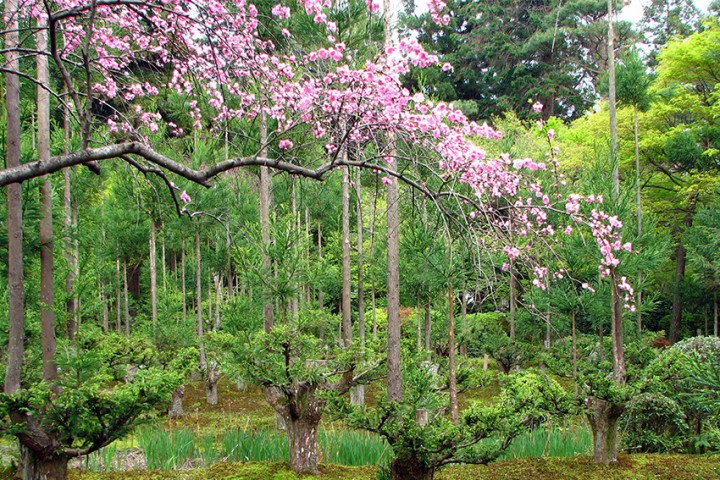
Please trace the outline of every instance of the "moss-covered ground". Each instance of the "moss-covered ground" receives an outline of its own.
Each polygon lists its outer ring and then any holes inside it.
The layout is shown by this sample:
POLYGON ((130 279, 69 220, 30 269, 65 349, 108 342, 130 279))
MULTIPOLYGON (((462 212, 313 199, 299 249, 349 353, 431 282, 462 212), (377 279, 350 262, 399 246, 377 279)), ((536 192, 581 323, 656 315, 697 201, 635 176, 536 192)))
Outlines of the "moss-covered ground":
MULTIPOLYGON (((707 480, 720 479, 720 455, 622 455, 618 463, 608 466, 593 465, 589 457, 550 458, 530 458, 499 462, 484 466, 451 466, 440 471, 436 476, 437 480, 647 480, 707 480)), ((70 474, 70 480, 279 480, 329 480, 374 479, 375 467, 347 467, 335 465, 322 466, 318 476, 299 476, 291 472, 286 465, 277 463, 220 463, 207 468, 185 471, 142 471, 107 473, 102 474, 73 470, 70 474)))

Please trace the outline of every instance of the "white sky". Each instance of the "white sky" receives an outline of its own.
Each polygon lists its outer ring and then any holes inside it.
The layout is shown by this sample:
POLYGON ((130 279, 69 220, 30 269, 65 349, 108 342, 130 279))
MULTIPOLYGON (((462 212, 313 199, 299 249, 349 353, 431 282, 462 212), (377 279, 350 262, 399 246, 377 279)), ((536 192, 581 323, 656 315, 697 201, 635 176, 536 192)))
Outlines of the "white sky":
MULTIPOLYGON (((638 23, 642 16, 642 6, 647 3, 647 0, 632 0, 629 6, 624 7, 619 16, 620 19, 638 23)), ((711 1, 712 0, 693 0, 693 3, 700 9, 702 13, 706 13, 711 1)))

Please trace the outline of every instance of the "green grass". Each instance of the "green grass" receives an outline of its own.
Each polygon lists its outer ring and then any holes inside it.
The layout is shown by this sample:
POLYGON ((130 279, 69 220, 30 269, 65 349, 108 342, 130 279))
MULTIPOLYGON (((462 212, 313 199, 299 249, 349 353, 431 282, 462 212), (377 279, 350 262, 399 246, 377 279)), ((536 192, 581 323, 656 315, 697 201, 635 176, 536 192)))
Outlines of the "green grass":
POLYGON ((592 454, 592 433, 586 425, 575 425, 571 424, 566 426, 549 424, 544 425, 516 438, 501 458, 505 459, 551 457, 566 457, 592 454))

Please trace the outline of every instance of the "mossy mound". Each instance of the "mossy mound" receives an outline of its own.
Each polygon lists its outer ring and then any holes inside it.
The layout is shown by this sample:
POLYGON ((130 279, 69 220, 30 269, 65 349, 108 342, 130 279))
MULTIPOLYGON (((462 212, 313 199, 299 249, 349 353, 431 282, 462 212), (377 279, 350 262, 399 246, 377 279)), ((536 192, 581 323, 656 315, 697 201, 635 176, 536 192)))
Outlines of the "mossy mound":
POLYGON ((720 455, 647 455, 621 455, 617 464, 607 466, 595 465, 590 457, 540 458, 527 458, 498 462, 484 466, 459 466, 441 470, 436 476, 436 480, 578 480, 648 480, 652 479, 679 480, 701 480, 720 479, 720 455))

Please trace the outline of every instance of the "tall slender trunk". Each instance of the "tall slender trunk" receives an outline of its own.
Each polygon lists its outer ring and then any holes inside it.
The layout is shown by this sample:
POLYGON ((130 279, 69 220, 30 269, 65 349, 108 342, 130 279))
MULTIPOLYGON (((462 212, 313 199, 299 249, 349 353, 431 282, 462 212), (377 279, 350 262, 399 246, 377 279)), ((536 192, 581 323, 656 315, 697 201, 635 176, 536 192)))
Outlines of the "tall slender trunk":
POLYGON ((397 180, 392 178, 387 187, 387 317, 388 321, 387 368, 387 385, 388 399, 392 402, 400 402, 402 398, 401 353, 400 340, 401 336, 399 278, 399 196, 397 180))
MULTIPOLYGON (((297 195, 295 178, 291 176, 290 180, 291 182, 291 202, 292 224, 291 229, 294 229, 295 233, 295 237, 299 239, 301 230, 300 221, 300 217, 297 206, 297 195)), ((300 286, 298 282, 294 280, 293 285, 293 292, 290 301, 290 307, 292 319, 296 322, 299 318, 299 306, 300 286)))
POLYGON ((356 180, 355 180, 357 203, 356 207, 357 227, 357 266, 358 270, 357 277, 358 320, 358 333, 361 343, 364 344, 366 335, 365 314, 364 274, 363 227, 362 202, 361 177, 361 168, 356 169, 356 180))
POLYGON ((110 326, 109 314, 107 293, 105 291, 105 285, 102 283, 100 283, 100 287, 99 298, 102 306, 103 326, 103 332, 107 334, 109 332, 110 326))
POLYGON ((184 237, 181 241, 181 250, 180 254, 181 258, 181 286, 182 304, 182 308, 183 322, 187 322, 187 302, 186 279, 186 272, 185 249, 185 242, 184 237))
POLYGON ((127 260, 123 258, 123 283, 124 305, 125 332, 128 337, 130 334, 130 319, 129 296, 128 281, 127 260))
POLYGON ((163 228, 161 238, 161 262, 162 272, 163 294, 167 296, 167 263, 166 250, 165 235, 165 231, 163 228))
POLYGON ((423 323, 422 312, 422 304, 420 294, 417 294, 416 299, 416 306, 417 328, 417 348, 418 352, 422 351, 423 347, 423 331, 422 327, 423 323))
POLYGON ((24 447, 21 457, 21 468, 19 472, 24 480, 63 480, 67 479, 67 470, 70 457, 63 455, 50 455, 46 457, 41 457, 33 451, 24 447))
POLYGON ((120 259, 116 255, 116 332, 121 333, 122 329, 121 328, 122 322, 122 308, 121 289, 122 291, 121 282, 121 278, 120 259))
POLYGON ((195 239, 196 255, 196 292, 197 314, 197 332, 199 340, 199 367, 203 374, 207 367, 206 353, 204 343, 204 331, 202 305, 202 298, 201 253, 200 228, 199 221, 196 225, 195 239))
POLYGON ((218 331, 221 326, 221 311, 222 293, 222 289, 223 279, 221 275, 214 275, 215 283, 216 300, 215 303, 215 318, 213 330, 218 331))
POLYGON ((509 321, 510 335, 510 339, 515 339, 517 303, 517 280, 515 272, 514 258, 509 259, 509 271, 510 275, 509 290, 509 299, 510 317, 509 321))
MULTIPOLYGON (((271 181, 267 167, 261 165, 260 170, 260 178, 259 207, 262 243, 265 248, 269 247, 271 241, 270 234, 270 221, 271 201, 270 185, 271 181)), ((272 332, 274 321, 274 314, 273 301, 271 293, 267 287, 263 287, 263 308, 264 328, 267 333, 272 332)), ((263 115, 261 119, 261 130, 260 135, 261 149, 260 154, 265 156, 266 152, 265 145, 267 141, 267 118, 263 115)), ((268 275, 271 275, 272 267, 272 263, 268 254, 263 249, 263 265, 268 275)))
POLYGON ((622 300, 622 295, 618 287, 617 272, 613 269, 611 272, 611 289, 612 319, 611 332, 613 348, 613 368, 614 380, 621 385, 625 384, 626 378, 626 369, 624 353, 624 338, 622 312, 623 311, 622 300))
MULTIPOLYGON (((7 364, 4 383, 4 393, 13 394, 20 390, 24 345, 24 294, 22 218, 22 184, 16 183, 7 187, 7 200, 8 272, 8 293, 9 299, 7 364)), ((4 38, 6 51, 5 58, 5 84, 6 130, 6 149, 5 168, 19 167, 21 158, 20 145, 21 138, 19 76, 13 72, 19 71, 19 54, 16 49, 19 42, 19 25, 17 13, 18 4, 17 0, 6 0, 4 12, 6 21, 4 38)))
POLYGON ((458 404, 457 391, 456 364, 455 325, 454 302, 453 277, 450 275, 448 289, 448 308, 449 326, 448 339, 449 361, 448 367, 449 373, 449 386, 450 408, 451 420, 454 424, 458 422, 458 404))
POLYGON ((150 224, 149 251, 150 289, 151 305, 152 332, 154 339, 156 335, 158 313, 157 300, 157 281, 156 250, 156 221, 153 215, 151 213, 150 224))
POLYGON ((673 304, 672 317, 670 326, 669 339, 670 343, 675 343, 679 341, 681 336, 682 318, 682 290, 684 282, 686 263, 686 249, 685 249, 682 236, 687 229, 691 227, 697 199, 697 194, 694 194, 689 200, 683 223, 685 228, 678 233, 678 242, 676 252, 676 267, 673 294, 673 304))
MULTIPOLYGON (((68 320, 67 330, 69 335, 71 331, 75 332, 75 327, 77 311, 77 303, 76 294, 74 291, 74 285, 78 267, 78 259, 76 256, 76 250, 74 247, 76 243, 73 239, 77 234, 74 230, 73 214, 74 208, 71 190, 71 168, 66 168, 63 173, 64 179, 63 201, 64 217, 63 227, 64 233, 64 256, 68 265, 68 269, 65 277, 66 309, 68 320)), ((69 108, 63 108, 63 121, 64 141, 63 150, 65 154, 69 153, 70 133, 70 123, 69 108)))
MULTIPOLYGON (((318 234, 317 239, 318 259, 318 263, 322 264, 323 257, 322 240, 322 224, 319 218, 317 221, 317 228, 318 234)), ((324 307, 324 291, 320 285, 317 293, 318 303, 318 308, 322 310, 324 307)))
POLYGON ((718 311, 717 286, 713 292, 713 301, 714 317, 714 321, 713 323, 714 327, 713 331, 715 336, 718 336, 718 326, 719 328, 718 322, 719 318, 718 311))
POLYGON ((425 331, 425 350, 429 352, 431 349, 431 342, 432 324, 431 305, 431 301, 429 295, 425 303, 425 319, 424 317, 425 325, 424 329, 425 331))
POLYGON ((572 347, 572 372, 574 385, 574 389, 576 394, 578 393, 578 386, 577 382, 578 368, 577 341, 576 326, 577 315, 574 309, 571 315, 571 325, 572 347))
MULTIPOLYGON (((342 182, 342 288, 341 301, 342 323, 342 341, 345 348, 349 348, 352 342, 351 305, 351 278, 352 274, 351 270, 350 237, 350 190, 349 167, 342 167, 342 174, 343 175, 342 182)), ((343 147, 342 157, 346 157, 346 149, 343 147)))
POLYGON ((465 294, 466 290, 466 283, 463 279, 462 293, 461 306, 461 329, 463 341, 460 346, 460 351, 461 355, 467 355, 467 347, 466 343, 467 333, 467 306, 468 300, 465 294))
MULTIPOLYGON (((40 192, 40 211, 41 215, 39 232, 41 273, 40 300, 41 335, 43 366, 43 379, 49 382, 53 381, 57 378, 54 300, 54 270, 53 237, 52 187, 50 179, 47 175, 41 183, 40 192)), ((48 90, 49 86, 49 75, 48 60, 46 55, 36 55, 37 82, 37 135, 38 141, 37 148, 39 161, 44 162, 48 161, 50 157, 50 102, 48 90)), ((47 22, 41 15, 38 19, 38 30, 36 34, 36 46, 39 51, 47 51, 48 44, 47 31, 47 22)), ((74 341, 74 335, 69 335, 70 340, 74 341)))

